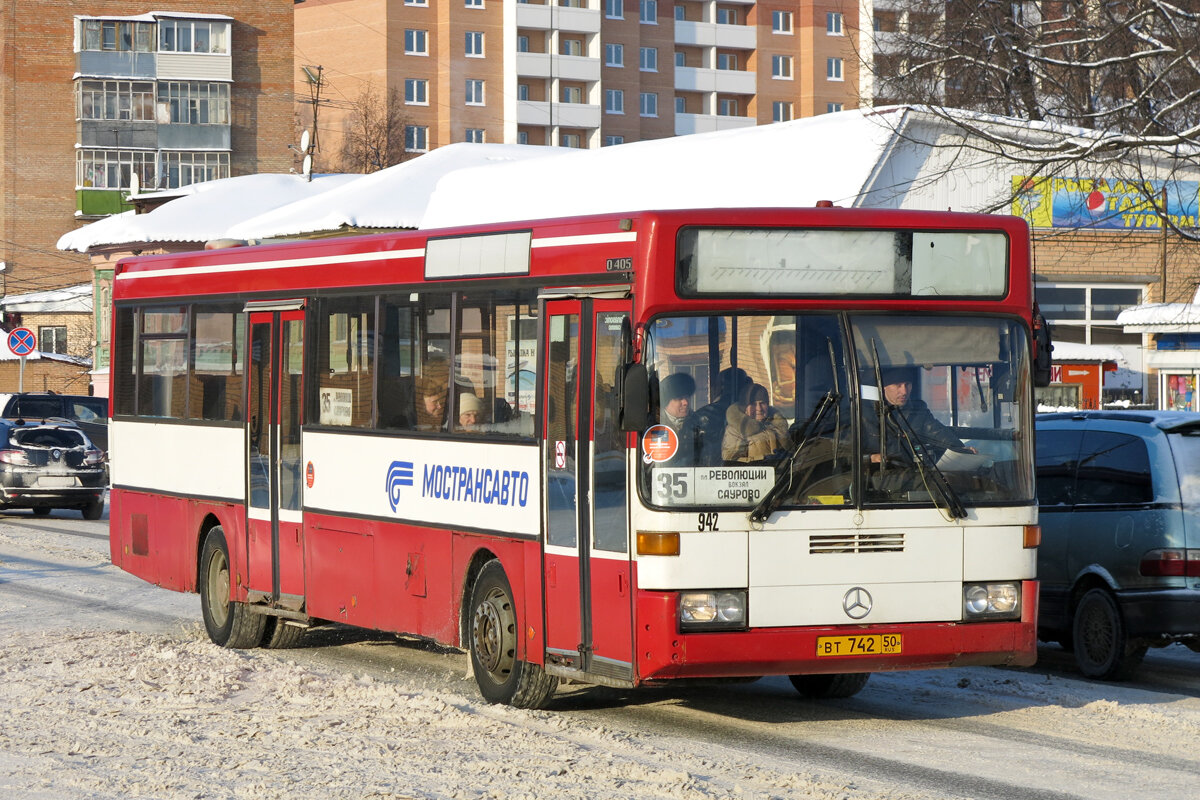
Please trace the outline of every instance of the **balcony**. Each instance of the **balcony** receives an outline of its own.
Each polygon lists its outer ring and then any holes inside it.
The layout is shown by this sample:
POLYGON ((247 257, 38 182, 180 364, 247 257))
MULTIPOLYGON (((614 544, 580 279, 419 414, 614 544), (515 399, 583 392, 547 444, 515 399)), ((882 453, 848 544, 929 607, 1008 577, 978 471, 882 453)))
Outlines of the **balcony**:
POLYGON ((757 77, 755 72, 739 70, 722 70, 686 67, 675 67, 675 89, 679 91, 692 92, 716 92, 728 94, 754 95, 757 91, 757 77))
POLYGON ((746 25, 734 25, 681 21, 676 21, 675 26, 675 41, 676 45, 754 50, 757 46, 756 27, 746 25))
POLYGON ((595 34, 600 31, 602 16, 601 9, 591 9, 519 3, 516 9, 516 23, 518 27, 542 30, 555 30, 595 34))
POLYGON ((686 114, 676 113, 675 118, 675 135, 683 135, 749 127, 756 125, 756 119, 751 117, 711 115, 705 114, 686 114))
POLYGON ((599 128, 603 109, 598 105, 575 103, 551 103, 543 101, 517 101, 517 121, 519 125, 546 126, 555 126, 569 128, 599 128))
POLYGON ((557 78, 565 80, 594 82, 600 80, 601 72, 601 59, 582 56, 555 55, 547 53, 517 53, 516 68, 518 76, 548 79, 557 78))

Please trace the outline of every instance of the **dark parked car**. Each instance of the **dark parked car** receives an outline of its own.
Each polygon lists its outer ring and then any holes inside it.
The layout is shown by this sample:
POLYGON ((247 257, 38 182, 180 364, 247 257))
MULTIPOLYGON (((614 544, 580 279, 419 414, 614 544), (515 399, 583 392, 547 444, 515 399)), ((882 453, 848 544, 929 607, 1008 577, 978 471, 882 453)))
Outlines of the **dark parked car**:
POLYGON ((108 451, 108 398, 85 395, 73 395, 50 392, 25 392, 21 393, 0 393, 0 417, 11 419, 37 419, 62 418, 76 422, 94 444, 102 450, 108 451))
POLYGON ((1039 638, 1058 641, 1073 652, 1083 674, 1102 679, 1130 678, 1148 648, 1178 641, 1200 652, 1200 414, 1180 411, 1048 413, 1037 418, 1037 482, 1042 540, 1038 555, 1038 576, 1041 583, 1039 638))
POLYGON ((102 517, 107 479, 104 453, 92 443, 81 429, 67 420, 42 422, 0 419, 0 508, 31 508, 35 514, 47 514, 54 508, 78 508, 85 519, 94 520, 102 517))

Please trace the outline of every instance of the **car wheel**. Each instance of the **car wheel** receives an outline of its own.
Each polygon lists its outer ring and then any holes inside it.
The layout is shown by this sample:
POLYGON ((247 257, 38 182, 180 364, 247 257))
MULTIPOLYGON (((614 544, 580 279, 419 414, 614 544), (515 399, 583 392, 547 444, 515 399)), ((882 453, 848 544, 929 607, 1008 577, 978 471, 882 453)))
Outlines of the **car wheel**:
POLYGON ((297 647, 301 644, 307 629, 302 625, 295 625, 287 624, 283 618, 272 616, 268 616, 265 623, 262 641, 262 647, 270 649, 289 649, 297 647))
POLYGON ((511 588, 499 560, 492 560, 483 566, 471 593, 470 655, 473 674, 482 695, 488 702, 506 704, 520 708, 540 708, 546 705, 558 684, 557 677, 546 674, 540 665, 522 661, 517 658, 520 628, 511 588))
POLYGON ((208 533, 204 541, 200 563, 199 586, 203 618, 208 635, 215 644, 228 648, 249 648, 257 646, 262 642, 266 621, 265 616, 251 612, 244 604, 231 600, 231 570, 227 543, 221 527, 216 525, 208 533))
POLYGON ((843 673, 839 674, 793 675, 788 678, 798 692, 804 697, 814 699, 848 698, 856 694, 864 688, 868 682, 871 673, 843 673))
POLYGON ((104 507, 104 501, 102 497, 90 502, 81 509, 81 514, 85 520, 98 520, 102 518, 104 507))
POLYGON ((1129 641, 1120 609, 1114 596, 1106 589, 1094 588, 1085 593, 1076 607, 1072 627, 1076 662, 1084 676, 1104 680, 1127 680, 1132 676, 1148 648, 1129 641))
POLYGON ((31 512, 36 516, 47 516, 51 513, 52 509, 49 507, 41 506, 43 507, 34 507, 31 512))

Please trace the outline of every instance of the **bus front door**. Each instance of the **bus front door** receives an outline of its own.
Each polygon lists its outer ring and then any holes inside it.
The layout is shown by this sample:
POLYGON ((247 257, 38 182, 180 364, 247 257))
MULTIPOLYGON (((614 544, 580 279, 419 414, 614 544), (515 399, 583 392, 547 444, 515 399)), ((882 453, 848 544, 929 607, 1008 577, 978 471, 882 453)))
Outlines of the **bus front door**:
POLYGON ((303 610, 304 602, 301 423, 304 334, 303 310, 253 312, 250 316, 248 364, 249 394, 247 405, 247 572, 250 601, 294 611, 303 610))
POLYGON ((621 683, 633 679, 631 563, 627 506, 626 435, 620 431, 617 415, 616 376, 623 363, 622 330, 628 316, 628 301, 588 298, 547 301, 545 310, 547 348, 543 403, 545 408, 544 455, 547 480, 544 568, 547 661, 621 683))

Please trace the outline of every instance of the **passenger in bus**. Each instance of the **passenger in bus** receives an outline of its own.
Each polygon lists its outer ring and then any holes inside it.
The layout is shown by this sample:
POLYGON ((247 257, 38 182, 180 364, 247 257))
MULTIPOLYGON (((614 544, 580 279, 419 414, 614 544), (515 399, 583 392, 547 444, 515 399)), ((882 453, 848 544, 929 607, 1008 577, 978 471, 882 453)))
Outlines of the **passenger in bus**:
POLYGON ((762 462, 786 446, 788 438, 788 421, 778 410, 770 405, 766 388, 756 382, 743 387, 736 401, 727 408, 725 431, 722 444, 722 457, 725 462, 746 463, 762 462))
POLYGON ((689 420, 689 426, 693 428, 698 464, 706 466, 719 466, 723 463, 722 446, 726 423, 726 413, 741 391, 753 382, 743 368, 729 367, 719 373, 716 389, 717 393, 712 402, 696 411, 689 420))
POLYGON ((695 427, 690 423, 691 401, 695 391, 695 380, 690 374, 680 372, 670 374, 659 383, 660 410, 659 422, 671 428, 677 434, 679 446, 671 462, 677 465, 690 465, 695 463, 695 427))
POLYGON ((473 393, 466 392, 459 394, 458 409, 459 428, 463 430, 476 431, 480 430, 482 425, 487 422, 483 401, 473 393))
POLYGON ((935 461, 946 450, 977 453, 976 448, 966 446, 951 429, 936 419, 925 403, 913 395, 914 371, 907 367, 889 367, 881 370, 882 394, 886 405, 882 406, 877 402, 864 402, 863 407, 863 447, 870 465, 882 465, 884 474, 890 471, 894 474, 882 480, 878 487, 887 490, 903 489, 913 482, 916 457, 905 435, 908 428, 935 461), (900 424, 886 415, 886 406, 896 407, 903 420, 900 424))
POLYGON ((445 382, 436 377, 428 376, 422 376, 417 382, 420 399, 417 408, 416 430, 441 430, 445 427, 446 419, 446 408, 447 386, 445 382))

